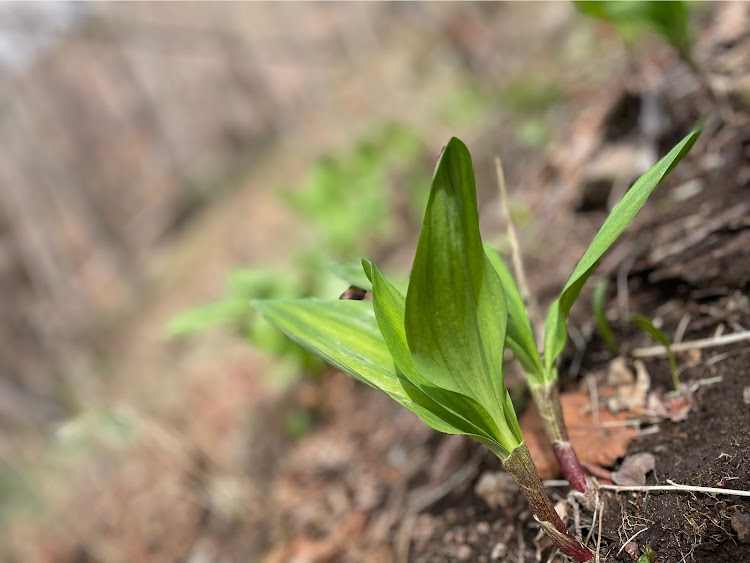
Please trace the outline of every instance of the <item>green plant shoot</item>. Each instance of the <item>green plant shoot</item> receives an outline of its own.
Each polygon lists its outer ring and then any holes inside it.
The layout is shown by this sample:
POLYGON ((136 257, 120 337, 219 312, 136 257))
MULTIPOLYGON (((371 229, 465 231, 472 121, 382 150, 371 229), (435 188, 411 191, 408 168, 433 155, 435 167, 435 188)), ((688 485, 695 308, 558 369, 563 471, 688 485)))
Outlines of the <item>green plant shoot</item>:
POLYGON ((629 316, 630 320, 636 323, 641 329, 652 337, 656 341, 664 346, 666 350, 669 362, 671 375, 675 391, 680 393, 680 384, 677 371, 676 359, 674 354, 671 349, 671 342, 664 332, 657 328, 649 318, 637 313, 631 313, 629 316))
POLYGON ((454 138, 446 145, 437 164, 406 296, 387 280, 373 264, 363 260, 364 270, 372 284, 373 303, 365 301, 275 300, 254 302, 255 309, 294 341, 355 378, 382 391, 419 416, 426 423, 440 432, 470 435, 496 454, 524 492, 539 523, 561 551, 578 561, 589 561, 594 555, 569 533, 548 499, 522 437, 508 392, 503 383, 503 351, 508 325, 508 302, 501 278, 485 252, 479 232, 475 184, 470 154, 464 144, 454 138))
POLYGON ((549 310, 544 327, 543 354, 539 353, 534 334, 521 294, 510 271, 496 252, 487 248, 488 257, 501 280, 505 290, 509 315, 506 343, 521 364, 540 412, 545 430, 563 472, 573 488, 582 492, 589 488, 589 482, 569 442, 562 414, 557 383, 557 361, 567 342, 567 332, 566 321, 571 308, 589 277, 595 270, 602 256, 632 220, 658 185, 688 152, 699 136, 701 130, 695 130, 682 139, 668 154, 638 179, 612 211, 577 265, 558 298, 554 301, 549 310))
MULTIPOLYGON (((606 317, 604 303, 604 296, 608 282, 607 278, 602 278, 596 285, 592 300, 592 306, 598 329, 602 337, 608 345, 614 355, 618 353, 619 348, 614 337, 612 329, 606 317)), ((665 347, 669 362, 671 375, 675 391, 680 392, 680 384, 677 369, 676 359, 671 349, 671 342, 664 332, 657 328, 650 319, 637 313, 630 313, 627 318, 638 325, 640 329, 649 334, 652 338, 665 347)))

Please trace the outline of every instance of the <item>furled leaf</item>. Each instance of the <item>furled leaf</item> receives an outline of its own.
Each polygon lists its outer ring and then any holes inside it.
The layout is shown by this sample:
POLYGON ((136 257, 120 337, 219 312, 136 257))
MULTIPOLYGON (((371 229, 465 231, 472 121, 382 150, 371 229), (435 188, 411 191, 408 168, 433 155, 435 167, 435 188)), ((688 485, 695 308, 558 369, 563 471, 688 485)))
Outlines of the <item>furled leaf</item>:
POLYGON ((469 151, 461 141, 453 137, 445 147, 437 164, 411 275, 405 306, 405 329, 408 346, 417 369, 434 386, 467 396, 483 406, 494 419, 503 434, 503 443, 511 445, 523 442, 502 375, 503 351, 507 318, 505 297, 499 277, 485 255, 479 232, 475 182, 469 151))
POLYGON ((458 428, 462 429, 464 434, 482 438, 493 443, 492 450, 504 459, 511 453, 502 443, 503 438, 502 433, 493 419, 482 405, 464 395, 436 387, 422 375, 415 365, 408 348, 404 324, 405 299, 395 286, 385 279, 375 266, 365 262, 365 267, 373 281, 373 306, 380 330, 397 368, 399 376, 406 379, 446 409, 453 416, 452 423, 458 428))
POLYGON ((503 452, 483 435, 475 436, 467 430, 466 423, 448 411, 403 377, 398 374, 378 327, 371 303, 360 301, 322 301, 314 299, 279 300, 257 301, 252 305, 261 315, 299 345, 355 378, 383 392, 419 416, 429 426, 441 432, 472 435, 499 454, 503 452))
POLYGON ((648 171, 640 177, 610 213, 589 247, 577 265, 559 297, 553 304, 548 314, 545 325, 544 357, 545 377, 549 382, 556 377, 555 363, 557 358, 564 348, 567 337, 566 320, 571 307, 589 276, 593 273, 601 257, 632 220, 656 187, 690 150, 700 134, 700 130, 693 130, 663 158, 648 171))
POLYGON ((532 384, 543 384, 543 367, 524 302, 513 276, 505 263, 497 252, 485 244, 485 251, 490 263, 500 278, 505 293, 508 310, 508 321, 506 337, 506 345, 512 350, 532 384))

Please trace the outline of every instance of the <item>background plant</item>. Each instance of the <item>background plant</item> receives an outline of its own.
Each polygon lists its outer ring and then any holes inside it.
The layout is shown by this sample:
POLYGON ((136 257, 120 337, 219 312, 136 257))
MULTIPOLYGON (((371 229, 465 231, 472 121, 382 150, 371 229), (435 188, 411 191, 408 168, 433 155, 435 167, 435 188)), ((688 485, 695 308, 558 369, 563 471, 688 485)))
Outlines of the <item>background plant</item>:
POLYGON ((344 289, 342 281, 352 284, 368 283, 360 266, 330 261, 336 260, 353 262, 360 249, 376 250, 389 244, 396 230, 394 217, 400 215, 391 202, 393 195, 384 186, 396 184, 408 220, 413 220, 423 206, 427 184, 420 174, 424 148, 420 140, 405 128, 395 123, 389 123, 381 126, 359 141, 342 158, 324 154, 316 162, 299 186, 281 188, 280 197, 309 229, 309 241, 300 248, 289 271, 284 272, 263 268, 240 268, 228 274, 226 297, 185 311, 170 320, 166 330, 173 336, 181 336, 205 330, 216 325, 231 325, 236 333, 259 350, 282 361, 275 371, 275 378, 283 380, 301 373, 315 375, 323 368, 319 360, 288 340, 252 310, 252 300, 305 296, 309 297, 331 295, 344 289))
POLYGON ((681 1, 599 1, 573 1, 577 8, 583 14, 605 20, 613 24, 626 45, 631 48, 645 29, 649 29, 662 37, 676 49, 681 58, 695 68, 690 52, 695 39, 690 23, 690 15, 688 3, 681 1))

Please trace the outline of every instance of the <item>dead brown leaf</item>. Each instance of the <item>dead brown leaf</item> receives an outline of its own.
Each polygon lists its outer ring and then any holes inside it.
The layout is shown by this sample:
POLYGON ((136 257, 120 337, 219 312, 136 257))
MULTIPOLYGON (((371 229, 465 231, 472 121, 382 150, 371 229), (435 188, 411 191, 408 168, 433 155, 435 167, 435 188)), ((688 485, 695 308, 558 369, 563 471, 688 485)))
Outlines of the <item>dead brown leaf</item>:
MULTIPOLYGON (((570 440, 579 458, 583 462, 604 466, 612 466, 617 459, 625 455, 628 446, 635 435, 635 430, 628 426, 618 426, 602 427, 595 424, 589 397, 586 393, 579 391, 561 395, 561 399, 565 421, 568 429, 570 440)), ((541 478, 548 479, 559 477, 561 473, 548 440, 544 434, 541 421, 536 407, 532 403, 521 416, 519 422, 524 437, 541 478)), ((621 411, 617 413, 612 413, 601 409, 598 414, 599 423, 621 421, 636 416, 632 411, 621 411)))
POLYGON ((646 475, 655 469, 655 459, 653 455, 647 452, 642 453, 634 454, 626 457, 623 461, 618 471, 612 472, 611 477, 615 484, 629 486, 641 486, 646 484, 646 475))

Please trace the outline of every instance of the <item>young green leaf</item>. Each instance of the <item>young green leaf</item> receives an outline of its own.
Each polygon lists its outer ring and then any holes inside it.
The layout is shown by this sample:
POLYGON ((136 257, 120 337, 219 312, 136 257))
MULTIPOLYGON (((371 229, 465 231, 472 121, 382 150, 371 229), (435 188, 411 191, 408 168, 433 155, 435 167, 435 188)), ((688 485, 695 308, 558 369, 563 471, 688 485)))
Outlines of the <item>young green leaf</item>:
POLYGON ((485 251, 490 263, 497 273, 504 288, 508 310, 508 320, 506 338, 506 344, 513 352, 530 381, 535 384, 543 384, 543 370, 541 358, 539 354, 530 321, 526 311, 526 307, 514 278, 507 266, 497 252, 486 244, 485 251))
POLYGON ((403 406, 415 413, 430 427, 445 433, 470 435, 486 445, 499 455, 505 451, 491 438, 477 430, 433 400, 399 373, 381 334, 370 302, 354 301, 322 301, 315 299, 289 299, 279 300, 257 301, 253 303, 254 309, 296 343, 356 379, 387 394, 403 406))
POLYGON ((385 279, 375 266, 364 261, 368 272, 373 281, 373 306, 380 330, 396 366, 398 373, 451 413, 460 421, 455 425, 463 429, 463 433, 478 438, 502 459, 510 455, 511 446, 516 445, 514 440, 510 445, 494 420, 482 405, 464 395, 436 387, 418 370, 408 349, 404 321, 405 299, 395 286, 385 279))
POLYGON ((653 167, 638 179, 612 211, 577 265, 559 297, 550 308, 545 324, 544 351, 545 379, 549 381, 556 379, 555 362, 564 348, 567 338, 566 319, 573 304, 586 281, 596 268, 601 257, 632 220, 656 187, 690 150, 700 134, 699 128, 690 133, 653 167))
POLYGON ((669 361, 671 375, 675 391, 680 392, 680 384, 677 373, 676 359, 671 349, 671 342, 664 332, 657 328, 649 318, 637 313, 631 313, 629 316, 630 320, 636 323, 642 330, 648 334, 659 343, 665 346, 669 361))
POLYGON ((469 151, 461 141, 453 137, 443 150, 436 168, 410 279, 405 308, 405 329, 408 346, 417 369, 435 386, 467 396, 483 406, 497 422, 508 444, 522 442, 520 431, 502 376, 503 350, 507 320, 506 300, 500 279, 485 255, 479 232, 475 182, 469 151))

